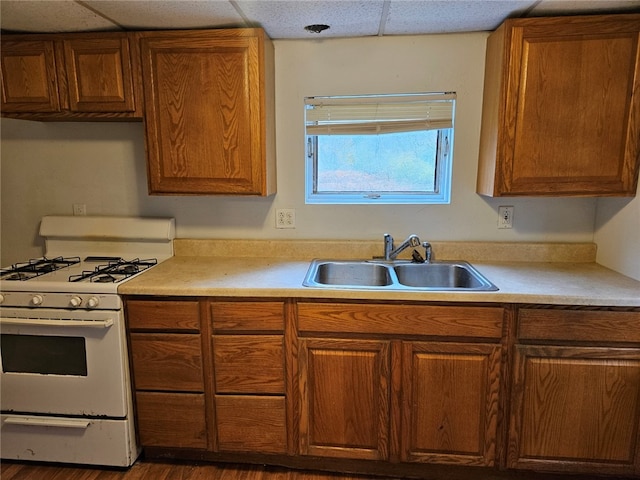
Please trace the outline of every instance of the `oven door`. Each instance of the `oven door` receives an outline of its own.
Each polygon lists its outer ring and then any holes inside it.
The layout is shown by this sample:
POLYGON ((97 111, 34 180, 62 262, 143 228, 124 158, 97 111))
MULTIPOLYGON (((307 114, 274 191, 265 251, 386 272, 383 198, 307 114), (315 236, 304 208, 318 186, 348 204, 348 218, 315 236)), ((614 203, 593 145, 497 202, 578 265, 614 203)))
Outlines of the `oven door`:
POLYGON ((101 416, 123 418, 127 416, 126 392, 129 387, 123 315, 121 311, 78 311, 38 309, 0 309, 0 403, 3 412, 17 412, 39 414, 101 416))

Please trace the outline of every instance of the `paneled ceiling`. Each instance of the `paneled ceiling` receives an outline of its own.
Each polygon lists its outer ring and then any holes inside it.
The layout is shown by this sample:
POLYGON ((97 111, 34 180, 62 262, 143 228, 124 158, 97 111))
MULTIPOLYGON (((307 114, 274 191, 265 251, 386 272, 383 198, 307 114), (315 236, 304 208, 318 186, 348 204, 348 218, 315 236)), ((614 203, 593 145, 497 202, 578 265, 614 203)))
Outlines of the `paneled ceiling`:
POLYGON ((640 0, 0 0, 0 26, 4 32, 67 32, 123 30, 220 28, 225 27, 263 27, 272 39, 281 39, 425 34, 452 32, 487 31, 494 30, 505 18, 578 14, 640 12, 640 0), (325 24, 331 27, 320 34, 307 31, 304 27, 311 24, 325 24))

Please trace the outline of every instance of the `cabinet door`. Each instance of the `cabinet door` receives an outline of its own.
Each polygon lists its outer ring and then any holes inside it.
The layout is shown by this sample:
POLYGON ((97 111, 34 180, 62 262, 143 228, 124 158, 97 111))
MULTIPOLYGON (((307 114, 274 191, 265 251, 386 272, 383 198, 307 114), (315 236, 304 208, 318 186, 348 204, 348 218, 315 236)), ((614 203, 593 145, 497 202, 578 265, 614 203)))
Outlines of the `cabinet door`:
POLYGON ((404 461, 493 466, 495 462, 497 432, 498 398, 500 379, 500 345, 447 343, 428 343, 406 342, 403 346, 403 390, 402 449, 404 461))
POLYGON ((364 459, 385 460, 389 454, 389 431, 390 415, 389 410, 390 388, 390 343, 385 341, 344 340, 336 339, 300 339, 299 365, 301 404, 300 435, 300 450, 303 455, 364 459))
POLYGON ((640 474, 640 469, 640 353, 639 349, 623 348, 528 346, 517 345, 514 369, 513 400, 510 421, 508 467, 541 470, 593 473, 640 474))
POLYGON ((134 85, 129 44, 129 39, 125 35, 116 37, 67 39, 63 41, 65 56, 65 62, 69 95, 69 102, 71 111, 82 112, 131 112, 135 111, 134 85))
POLYGON ((509 195, 636 195, 640 154, 640 80, 639 49, 640 15, 608 16, 520 19, 509 21, 490 38, 488 46, 478 192, 494 196, 509 195))
POLYGON ((268 40, 257 33, 246 33, 245 28, 236 31, 153 33, 143 35, 141 43, 145 104, 149 191, 153 194, 239 194, 265 195, 270 193, 267 188, 265 129, 264 43, 268 40))
POLYGON ((0 52, 2 83, 2 112, 59 112, 60 106, 56 68, 55 49, 53 40, 27 41, 12 41, 8 40, 2 42, 2 47, 0 52))

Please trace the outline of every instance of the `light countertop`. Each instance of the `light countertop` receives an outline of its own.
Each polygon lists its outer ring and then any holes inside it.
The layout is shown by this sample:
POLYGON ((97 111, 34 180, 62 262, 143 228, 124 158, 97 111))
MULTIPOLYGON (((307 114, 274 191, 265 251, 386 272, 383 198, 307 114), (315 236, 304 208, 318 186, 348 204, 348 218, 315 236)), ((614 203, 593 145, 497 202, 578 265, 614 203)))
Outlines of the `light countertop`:
POLYGON ((526 303, 568 305, 640 307, 640 282, 595 263, 595 247, 591 244, 482 244, 478 243, 434 244, 437 260, 454 259, 468 261, 487 278, 498 287, 498 291, 466 292, 452 291, 411 291, 304 287, 302 283, 313 258, 334 259, 366 259, 371 257, 361 243, 348 242, 344 249, 337 248, 335 243, 323 244, 320 249, 296 241, 297 250, 281 242, 255 243, 235 246, 231 251, 222 247, 230 241, 176 241, 176 256, 119 286, 118 293, 125 295, 257 297, 316 298, 349 299, 353 300, 526 303), (495 261, 497 257, 509 261, 495 261))

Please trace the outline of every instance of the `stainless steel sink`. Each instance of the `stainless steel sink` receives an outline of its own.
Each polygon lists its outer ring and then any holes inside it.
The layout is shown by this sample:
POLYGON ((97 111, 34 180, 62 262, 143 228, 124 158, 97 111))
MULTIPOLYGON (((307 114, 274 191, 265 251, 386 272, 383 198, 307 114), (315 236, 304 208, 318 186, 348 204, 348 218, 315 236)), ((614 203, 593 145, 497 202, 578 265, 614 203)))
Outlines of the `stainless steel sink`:
POLYGON ((314 273, 311 277, 312 282, 323 285, 358 286, 369 286, 378 287, 391 285, 393 281, 390 270, 385 266, 380 264, 364 262, 351 262, 331 261, 329 262, 320 262, 315 265, 314 273))
POLYGON ((391 262, 358 260, 313 260, 302 285, 309 287, 334 288, 341 288, 432 291, 495 291, 499 289, 467 262, 450 262, 412 263, 405 261, 395 261, 391 262))
POLYGON ((394 270, 400 284, 410 287, 440 289, 489 290, 497 290, 497 288, 469 264, 465 262, 447 263, 440 262, 436 263, 413 263, 394 266, 394 270))

